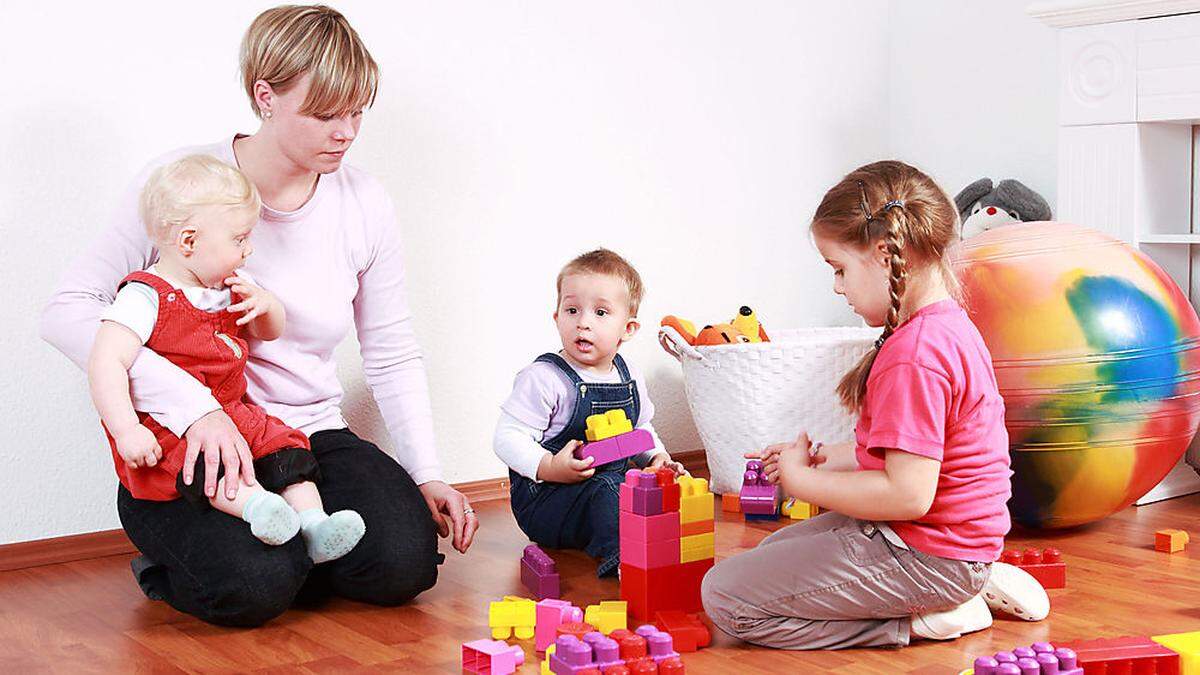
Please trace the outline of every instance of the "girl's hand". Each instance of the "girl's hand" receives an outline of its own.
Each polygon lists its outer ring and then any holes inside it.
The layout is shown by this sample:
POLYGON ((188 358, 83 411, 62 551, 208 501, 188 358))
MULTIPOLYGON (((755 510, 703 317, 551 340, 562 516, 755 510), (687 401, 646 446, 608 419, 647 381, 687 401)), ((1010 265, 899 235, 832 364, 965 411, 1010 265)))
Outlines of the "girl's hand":
POLYGON ((574 457, 573 453, 575 449, 584 444, 580 441, 574 440, 568 442, 564 448, 550 456, 550 460, 544 460, 538 472, 539 476, 543 481, 568 484, 581 482, 591 477, 595 472, 595 468, 591 466, 595 459, 591 456, 581 460, 574 457))
POLYGON ((781 463, 786 455, 793 463, 797 463, 796 457, 802 457, 803 461, 799 466, 816 466, 824 462, 825 458, 818 459, 816 452, 823 446, 819 443, 815 446, 810 442, 806 432, 802 431, 794 442, 774 444, 761 451, 747 453, 743 456, 748 459, 760 459, 763 464, 763 474, 771 484, 778 484, 780 480, 781 463))
POLYGON ((114 437, 119 455, 125 462, 128 468, 153 467, 162 459, 162 450, 153 433, 146 427, 140 424, 136 424, 120 435, 114 437))
POLYGON ((668 468, 677 476, 686 475, 690 475, 680 462, 672 460, 668 454, 663 451, 655 455, 647 467, 650 470, 655 470, 659 468, 668 468))
POLYGON ((278 299, 270 292, 247 281, 241 277, 235 275, 225 279, 225 283, 232 291, 241 297, 241 301, 228 307, 227 312, 245 312, 236 322, 238 326, 246 325, 258 317, 274 312, 283 307, 278 299))

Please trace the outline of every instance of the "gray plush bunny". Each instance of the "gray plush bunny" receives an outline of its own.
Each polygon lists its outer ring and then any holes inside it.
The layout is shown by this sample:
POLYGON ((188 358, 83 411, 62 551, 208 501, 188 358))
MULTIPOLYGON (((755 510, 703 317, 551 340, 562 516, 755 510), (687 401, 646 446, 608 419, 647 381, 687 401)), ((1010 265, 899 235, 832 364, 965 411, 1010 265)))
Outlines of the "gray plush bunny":
POLYGON ((954 199, 962 221, 961 237, 965 239, 995 227, 1015 222, 1045 221, 1052 218, 1051 210, 1044 198, 1017 180, 1005 179, 994 187, 991 178, 981 178, 964 188, 954 199))

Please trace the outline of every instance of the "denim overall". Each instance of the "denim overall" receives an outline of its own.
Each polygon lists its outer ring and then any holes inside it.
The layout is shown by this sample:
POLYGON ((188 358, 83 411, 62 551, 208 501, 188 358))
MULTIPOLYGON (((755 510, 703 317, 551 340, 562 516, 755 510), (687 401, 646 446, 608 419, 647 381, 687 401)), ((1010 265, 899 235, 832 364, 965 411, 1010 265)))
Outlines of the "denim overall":
MULTIPOLYGON (((623 482, 628 460, 619 460, 597 467, 593 477, 579 483, 567 484, 534 481, 510 470, 512 510, 519 526, 532 541, 544 547, 579 549, 600 560, 597 573, 601 577, 615 574, 619 566, 619 485, 623 482)), ((621 377, 620 383, 584 382, 570 365, 558 354, 546 353, 534 361, 553 364, 570 380, 578 395, 571 419, 562 432, 540 444, 551 453, 559 452, 570 440, 585 440, 586 420, 588 416, 619 408, 623 410, 635 426, 641 409, 637 387, 620 355, 616 355, 613 362, 621 377)))

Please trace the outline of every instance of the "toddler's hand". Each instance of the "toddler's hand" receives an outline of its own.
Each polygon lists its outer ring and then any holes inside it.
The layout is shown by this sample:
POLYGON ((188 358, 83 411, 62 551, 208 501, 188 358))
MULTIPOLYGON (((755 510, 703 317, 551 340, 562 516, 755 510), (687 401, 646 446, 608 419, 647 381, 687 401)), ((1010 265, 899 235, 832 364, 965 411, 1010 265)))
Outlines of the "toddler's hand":
POLYGON ((162 450, 153 433, 143 425, 137 424, 118 436, 114 437, 118 453, 129 468, 134 469, 144 466, 149 467, 155 466, 162 457, 162 450))
POLYGON ((595 468, 591 466, 595 458, 589 457, 581 460, 574 457, 573 452, 584 443, 573 439, 561 450, 553 455, 549 465, 549 470, 543 480, 559 483, 576 483, 588 479, 595 473, 595 468))
POLYGON ((247 281, 241 277, 235 275, 225 279, 225 283, 232 291, 241 297, 241 301, 228 307, 227 312, 244 312, 243 316, 236 321, 236 325, 241 326, 246 324, 258 317, 274 310, 279 301, 272 293, 247 281))
POLYGON ((691 476, 680 462, 672 460, 667 453, 663 452, 655 455, 647 467, 648 469, 653 470, 660 468, 668 468, 677 476, 686 475, 691 476))

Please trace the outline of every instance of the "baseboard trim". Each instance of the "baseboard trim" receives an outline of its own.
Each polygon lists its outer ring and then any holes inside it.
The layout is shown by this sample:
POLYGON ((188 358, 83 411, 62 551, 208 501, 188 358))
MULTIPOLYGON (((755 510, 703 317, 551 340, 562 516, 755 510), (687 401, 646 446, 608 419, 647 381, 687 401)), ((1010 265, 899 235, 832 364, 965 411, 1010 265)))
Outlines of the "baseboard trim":
MULTIPOLYGON (((121 528, 103 531, 0 545, 0 572, 133 553, 137 551, 121 528)), ((459 483, 453 485, 472 502, 477 503, 508 498, 510 482, 507 477, 459 483)), ((695 476, 708 476, 707 465, 703 449, 689 452, 676 453, 675 457, 695 476)))

